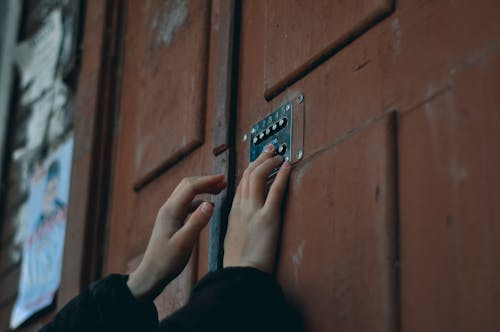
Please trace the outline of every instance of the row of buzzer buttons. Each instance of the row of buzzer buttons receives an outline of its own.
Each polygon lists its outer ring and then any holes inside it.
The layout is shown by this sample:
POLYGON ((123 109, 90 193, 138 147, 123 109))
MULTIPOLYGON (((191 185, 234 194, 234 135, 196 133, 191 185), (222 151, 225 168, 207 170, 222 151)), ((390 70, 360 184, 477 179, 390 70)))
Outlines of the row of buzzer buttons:
POLYGON ((260 144, 260 143, 276 133, 287 126, 288 118, 284 117, 267 128, 253 137, 253 144, 256 145, 260 144))

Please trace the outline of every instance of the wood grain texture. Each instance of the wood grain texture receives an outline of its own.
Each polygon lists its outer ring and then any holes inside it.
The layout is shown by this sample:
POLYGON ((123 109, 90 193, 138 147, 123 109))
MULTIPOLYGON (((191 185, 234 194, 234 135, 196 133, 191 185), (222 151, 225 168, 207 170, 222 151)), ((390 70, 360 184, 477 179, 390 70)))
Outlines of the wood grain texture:
POLYGON ((63 306, 90 283, 101 276, 104 227, 108 195, 110 160, 110 148, 113 131, 113 118, 116 106, 114 100, 116 90, 115 79, 117 58, 114 57, 120 34, 107 34, 107 29, 117 32, 117 17, 120 7, 114 2, 88 1, 85 12, 84 33, 81 68, 75 108, 74 147, 71 182, 61 283, 58 295, 58 309, 63 306))
POLYGON ((295 0, 296 1, 279 0, 275 1, 266 1, 265 12, 265 92, 266 98, 270 99, 289 85, 306 74, 312 68, 319 65, 323 61, 381 20, 391 12, 394 4, 394 0, 333 1, 327 0, 317 1, 295 0))
MULTIPOLYGON (((357 174, 359 181, 368 186, 379 171, 358 160, 341 169, 343 176, 338 175, 335 167, 345 159, 361 158, 370 142, 360 143, 353 137, 363 137, 394 111, 401 113, 401 130, 396 140, 399 144, 397 151, 390 150, 389 141, 379 143, 374 163, 388 151, 393 151, 399 166, 395 172, 400 181, 399 192, 378 191, 379 199, 391 203, 391 195, 401 201, 398 225, 402 225, 399 257, 396 249, 394 263, 402 267, 398 278, 390 279, 389 294, 394 301, 386 321, 368 329, 391 328, 402 331, 445 330, 467 331, 481 329, 492 331, 500 325, 492 310, 498 307, 498 243, 492 241, 498 237, 498 183, 498 153, 494 146, 498 139, 498 94, 493 90, 498 86, 496 56, 500 48, 500 24, 495 15, 500 10, 498 1, 429 1, 399 0, 390 15, 326 58, 267 102, 268 74, 277 64, 270 67, 265 55, 271 47, 266 22, 274 2, 261 1, 243 2, 239 72, 237 138, 247 132, 255 122, 298 93, 304 93, 306 100, 304 160, 298 163, 292 174, 284 226, 281 259, 278 274, 286 292, 302 308, 311 331, 329 331, 347 328, 364 330, 353 316, 359 315, 368 321, 371 303, 365 299, 376 294, 370 291, 357 292, 372 281, 370 269, 359 269, 360 263, 347 254, 343 255, 344 261, 336 257, 335 249, 356 252, 364 249, 354 239, 371 229, 348 212, 357 213, 357 200, 363 200, 366 188, 350 182, 352 174, 357 174), (346 237, 335 238, 327 220, 351 220, 344 228, 346 237), (453 168, 448 159, 453 155, 468 172, 462 190, 451 180, 465 175, 461 167, 453 168), (297 281, 307 282, 307 290, 294 284, 294 257, 301 262, 297 281), (341 218, 337 219, 337 205, 328 206, 323 203, 329 199, 346 207, 341 218), (453 235, 447 230, 446 221, 465 231, 453 235), (472 110, 468 121, 460 117, 463 105, 472 110), (338 157, 340 147, 348 145, 352 150, 338 157), (338 276, 350 272, 344 282, 333 282, 338 276), (425 109, 434 102, 435 110, 431 113, 425 109), (448 205, 454 208, 447 219, 448 205), (340 290, 331 296, 337 284, 340 290), (322 303, 321 308, 315 308, 315 302, 322 303), (340 268, 336 276, 331 270, 340 268), (351 193, 354 187, 360 196, 351 193), (308 253, 309 242, 314 249, 308 253), (343 242, 346 247, 334 247, 343 242), (434 160, 434 155, 444 159, 434 160)), ((237 173, 240 177, 248 162, 248 144, 237 141, 237 173)), ((310 24, 328 25, 327 19, 316 16, 318 22, 306 17, 310 24)), ((398 205, 386 208, 389 216, 398 215, 398 205)), ((301 38, 307 48, 308 38, 301 38)), ((364 211, 370 208, 360 203, 364 211)))
POLYGON ((396 198, 395 183, 396 175, 394 122, 388 117, 355 134, 331 148, 297 165, 293 172, 284 217, 280 257, 278 268, 278 279, 286 290, 288 297, 300 305, 305 321, 307 331, 395 331, 397 309, 394 286, 396 279, 396 215, 395 210, 396 198))
POLYGON ((124 84, 122 106, 125 111, 135 115, 134 127, 127 133, 135 138, 130 148, 134 150, 134 188, 138 191, 178 160, 203 143, 204 139, 204 110, 206 95, 206 83, 210 11, 210 1, 191 0, 180 0, 176 1, 128 1, 128 19, 126 33, 125 65, 123 69, 123 78, 124 84))
MULTIPOLYGON (((146 248, 159 209, 180 181, 185 177, 211 173, 214 157, 212 152, 214 139, 212 130, 214 126, 213 107, 213 96, 206 91, 213 86, 213 80, 207 80, 208 63, 214 63, 213 52, 208 50, 209 38, 214 35, 211 27, 207 26, 211 16, 211 2, 201 1, 158 1, 140 2, 128 1, 127 36, 124 50, 123 77, 121 83, 122 90, 114 150, 115 157, 112 174, 111 206, 108 221, 107 244, 105 254, 104 273, 128 273, 137 265, 146 248), (185 20, 176 29, 160 32, 162 15, 166 13, 168 17, 185 3, 187 10, 185 20), (148 180, 138 187, 137 182, 140 177, 166 161, 170 164, 153 174, 148 180), (196 142, 197 149, 187 149, 181 158, 174 157, 180 147, 192 146, 190 142, 196 142), (137 168, 137 151, 144 147, 142 167, 137 168), (172 32, 171 39, 164 35, 167 31, 172 32), (169 8, 167 3, 176 4, 169 8)), ((198 248, 195 248, 190 261, 181 275, 171 282, 156 302, 160 317, 173 312, 186 302, 191 288, 198 276, 198 248)), ((207 245, 209 235, 205 230, 201 241, 207 245)), ((202 260, 206 266, 208 253, 205 248, 202 260)), ((213 199, 207 195, 204 199, 213 199)))
POLYGON ((500 139, 500 97, 497 92, 500 81, 500 51, 497 51, 457 71, 451 79, 451 89, 401 117, 400 139, 401 209, 402 319, 404 331, 470 331, 474 330, 497 331, 500 324, 500 318, 497 310, 500 306, 500 252, 499 248, 500 228, 500 151, 497 146, 500 139))

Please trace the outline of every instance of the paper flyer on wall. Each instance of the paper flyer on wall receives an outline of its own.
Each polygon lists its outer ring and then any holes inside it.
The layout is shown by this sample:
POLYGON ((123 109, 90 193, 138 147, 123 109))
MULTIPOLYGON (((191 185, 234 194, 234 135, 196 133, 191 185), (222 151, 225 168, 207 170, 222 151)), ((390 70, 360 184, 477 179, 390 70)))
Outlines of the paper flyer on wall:
POLYGON ((36 34, 30 38, 20 43, 14 50, 14 59, 20 70, 21 74, 21 86, 24 90, 22 94, 22 104, 26 105, 32 102, 36 99, 46 90, 51 87, 56 77, 56 73, 59 55, 63 38, 63 29, 60 9, 56 9, 49 14, 44 24, 36 34))
POLYGON ((52 153, 36 168, 31 177, 30 190, 26 211, 22 221, 25 230, 22 247, 21 275, 18 290, 18 296, 11 315, 11 328, 16 328, 35 313, 51 304, 59 286, 60 282, 66 223, 66 214, 69 191, 73 143, 73 139, 69 139, 52 153))

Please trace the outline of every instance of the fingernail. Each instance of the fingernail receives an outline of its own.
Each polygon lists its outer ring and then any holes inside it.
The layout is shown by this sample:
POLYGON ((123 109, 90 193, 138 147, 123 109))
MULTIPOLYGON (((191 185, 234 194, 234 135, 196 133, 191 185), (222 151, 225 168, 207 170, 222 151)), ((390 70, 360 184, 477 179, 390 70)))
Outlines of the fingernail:
POLYGON ((274 150, 274 145, 272 144, 268 144, 264 149, 265 152, 270 152, 274 150))
POLYGON ((210 215, 212 214, 213 208, 212 204, 208 203, 209 202, 204 202, 203 204, 202 202, 201 209, 202 213, 204 213, 206 215, 210 215))

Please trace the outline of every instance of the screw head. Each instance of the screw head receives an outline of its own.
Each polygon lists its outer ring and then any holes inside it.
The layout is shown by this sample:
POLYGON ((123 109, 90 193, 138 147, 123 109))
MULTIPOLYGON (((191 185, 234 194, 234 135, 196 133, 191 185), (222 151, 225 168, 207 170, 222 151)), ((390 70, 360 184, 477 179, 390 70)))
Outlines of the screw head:
POLYGON ((290 105, 288 104, 287 103, 286 108, 287 111, 290 110, 290 105))
POLYGON ((299 104, 303 102, 304 98, 304 96, 305 95, 301 94, 297 96, 297 101, 299 104))
POLYGON ((296 154, 297 159, 301 159, 303 156, 303 151, 301 150, 299 150, 296 154))
POLYGON ((251 131, 252 135, 253 134, 256 132, 255 128, 252 128, 251 131))
POLYGON ((243 133, 242 140, 244 142, 248 139, 248 135, 245 133, 244 135, 243 133))

